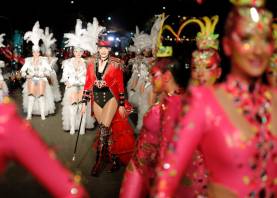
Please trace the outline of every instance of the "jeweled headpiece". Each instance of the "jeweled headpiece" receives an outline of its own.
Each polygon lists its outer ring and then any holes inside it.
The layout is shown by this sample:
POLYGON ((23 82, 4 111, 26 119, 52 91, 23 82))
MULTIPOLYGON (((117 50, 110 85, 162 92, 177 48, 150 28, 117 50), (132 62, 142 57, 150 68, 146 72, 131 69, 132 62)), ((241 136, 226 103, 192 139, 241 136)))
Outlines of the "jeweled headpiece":
POLYGON ((230 0, 230 2, 236 6, 248 6, 259 7, 263 7, 265 3, 265 0, 230 0))
MULTIPOLYGON (((270 25, 272 21, 272 13, 265 9, 263 7, 265 3, 265 0, 230 0, 231 3, 235 6, 237 10, 239 15, 244 18, 244 23, 248 26, 245 28, 247 28, 249 32, 257 31, 261 31, 261 32, 265 31, 269 31, 270 25)), ((227 23, 234 23, 231 21, 227 21, 227 23)))
POLYGON ((192 23, 194 23, 198 24, 200 28, 200 32, 198 32, 196 38, 196 42, 198 49, 204 49, 213 48, 217 50, 219 45, 219 43, 218 39, 219 35, 214 33, 216 25, 218 22, 219 18, 217 15, 210 18, 206 16, 205 16, 200 19, 192 18, 184 21, 181 25, 177 33, 180 38, 181 33, 186 26, 192 23))

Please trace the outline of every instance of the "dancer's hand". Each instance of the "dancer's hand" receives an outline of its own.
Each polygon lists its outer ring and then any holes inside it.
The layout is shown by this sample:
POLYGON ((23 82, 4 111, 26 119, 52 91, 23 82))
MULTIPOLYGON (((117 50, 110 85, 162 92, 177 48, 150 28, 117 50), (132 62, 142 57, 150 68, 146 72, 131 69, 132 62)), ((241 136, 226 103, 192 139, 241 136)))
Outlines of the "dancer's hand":
POLYGON ((119 109, 119 113, 121 116, 121 117, 125 118, 126 116, 126 110, 124 106, 120 106, 119 109))

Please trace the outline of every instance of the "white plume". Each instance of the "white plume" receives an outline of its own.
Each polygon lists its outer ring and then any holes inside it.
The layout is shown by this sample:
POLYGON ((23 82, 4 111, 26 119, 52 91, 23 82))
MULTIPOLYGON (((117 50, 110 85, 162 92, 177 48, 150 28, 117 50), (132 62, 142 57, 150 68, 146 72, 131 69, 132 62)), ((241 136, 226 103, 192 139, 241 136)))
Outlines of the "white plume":
POLYGON ((88 23, 87 26, 87 30, 84 35, 86 43, 84 49, 88 51, 92 54, 96 53, 97 51, 97 47, 98 37, 101 32, 105 31, 106 28, 102 26, 100 26, 98 21, 96 17, 93 18, 93 23, 88 23))
POLYGON ((44 33, 42 37, 43 45, 44 43, 45 51, 46 51, 52 48, 50 47, 55 44, 56 40, 57 39, 53 38, 53 33, 50 33, 49 31, 49 27, 46 27, 44 33))
POLYGON ((3 38, 5 35, 5 33, 1 33, 3 34, 0 34, 0 47, 5 47, 4 43, 3 45, 4 38, 3 38))
POLYGON ((30 40, 33 44, 34 45, 33 48, 38 48, 39 50, 39 42, 42 37, 43 33, 43 31, 44 30, 40 29, 39 21, 37 21, 34 26, 33 25, 32 31, 30 31, 26 32, 24 36, 24 41, 25 39, 28 43, 30 40))
POLYGON ((68 39, 69 40, 65 41, 65 47, 71 47, 71 46, 75 47, 79 47, 83 49, 84 44, 85 46, 84 35, 87 29, 82 29, 82 21, 79 19, 78 18, 76 24, 75 29, 75 33, 66 33, 65 32, 64 37, 68 39))
POLYGON ((137 25, 136 28, 136 33, 135 33, 133 38, 132 39, 134 43, 134 45, 129 47, 129 51, 138 52, 140 52, 144 50, 145 49, 151 49, 152 45, 152 43, 150 35, 147 34, 142 31, 143 32, 139 32, 139 29, 137 25))

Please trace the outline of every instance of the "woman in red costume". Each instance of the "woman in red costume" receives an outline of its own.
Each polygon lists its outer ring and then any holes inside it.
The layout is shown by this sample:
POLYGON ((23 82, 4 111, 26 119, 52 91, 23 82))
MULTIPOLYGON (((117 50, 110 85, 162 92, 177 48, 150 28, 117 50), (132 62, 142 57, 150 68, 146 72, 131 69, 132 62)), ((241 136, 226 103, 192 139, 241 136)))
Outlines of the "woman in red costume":
POLYGON ((214 198, 277 197, 277 166, 276 162, 277 150, 277 122, 276 118, 277 108, 277 92, 261 82, 261 77, 267 66, 273 51, 273 45, 271 25, 272 19, 271 13, 264 9, 262 1, 242 1, 238 0, 234 2, 243 6, 234 7, 230 13, 226 22, 225 35, 223 41, 224 53, 231 58, 231 71, 226 81, 214 87, 200 87, 191 89, 191 97, 189 109, 185 116, 181 117, 179 125, 176 130, 172 144, 168 149, 164 160, 160 163, 153 191, 153 197, 174 197, 177 188, 195 150, 199 146, 203 154, 206 166, 209 172, 208 196, 214 198))
POLYGON ((89 197, 85 190, 78 182, 78 177, 76 177, 61 165, 61 164, 56 158, 54 153, 50 151, 46 144, 42 141, 35 131, 31 127, 29 123, 20 118, 16 111, 16 105, 10 102, 8 98, 5 98, 3 103, 0 104, 0 171, 2 174, 6 166, 9 161, 15 161, 19 163, 31 173, 39 182, 44 187, 45 187, 52 196, 58 198, 82 198, 89 197))
POLYGON ((121 60, 113 57, 109 55, 111 48, 111 43, 107 40, 106 35, 101 35, 98 44, 98 54, 89 61, 87 69, 86 82, 84 88, 84 100, 91 97, 92 106, 95 117, 99 125, 99 133, 96 142, 97 151, 96 162, 91 171, 91 176, 98 176, 106 161, 110 161, 112 165, 110 169, 111 172, 119 169, 119 163, 127 164, 133 152, 135 141, 132 128, 129 123, 125 106, 128 107, 126 99, 125 101, 124 91, 123 74, 121 66, 121 60))
POLYGON ((167 58, 162 58, 152 67, 150 72, 152 79, 153 90, 154 94, 158 96, 157 101, 148 111, 145 115, 143 121, 143 126, 139 134, 139 136, 134 154, 126 170, 120 193, 120 198, 128 198, 126 197, 135 198, 146 197, 149 195, 151 183, 152 183, 155 176, 155 167, 159 159, 163 157, 163 153, 172 137, 173 128, 177 121, 182 108, 182 96, 184 92, 182 87, 185 87, 189 78, 184 78, 184 71, 185 67, 178 62, 167 58))

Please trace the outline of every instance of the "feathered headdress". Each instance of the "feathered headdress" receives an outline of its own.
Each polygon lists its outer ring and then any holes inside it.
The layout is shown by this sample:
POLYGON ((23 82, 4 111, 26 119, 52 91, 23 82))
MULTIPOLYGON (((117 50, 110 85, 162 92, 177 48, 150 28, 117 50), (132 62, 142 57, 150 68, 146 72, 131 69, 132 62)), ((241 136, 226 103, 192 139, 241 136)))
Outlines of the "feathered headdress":
POLYGON ((3 45, 4 38, 3 38, 5 35, 5 33, 1 33, 3 34, 0 34, 0 47, 5 47, 4 43, 3 45))
POLYGON ((102 26, 100 26, 98 21, 96 17, 93 18, 93 23, 88 23, 87 26, 87 30, 84 34, 84 49, 88 51, 92 54, 96 53, 97 51, 97 44, 99 35, 104 31, 105 31, 106 28, 102 26))
POLYGON ((133 38, 132 39, 134 43, 134 45, 129 47, 132 49, 129 51, 141 52, 145 49, 152 49, 152 41, 150 35, 147 34, 142 31, 143 32, 139 32, 139 29, 137 25, 136 28, 136 33, 135 33, 133 38))
POLYGON ((155 56, 158 57, 168 57, 172 56, 173 52, 173 50, 171 46, 163 46, 162 43, 162 39, 161 39, 163 31, 163 25, 167 17, 166 18, 164 13, 162 14, 155 17, 157 17, 151 29, 151 33, 150 34, 152 41, 152 50, 153 48, 156 52, 155 56))
POLYGON ((37 21, 33 27, 32 31, 30 31, 26 32, 24 36, 24 40, 27 40, 27 42, 31 41, 33 44, 32 50, 35 51, 40 51, 39 42, 43 35, 43 31, 44 30, 40 29, 39 21, 37 21))
POLYGON ((269 11, 263 8, 265 3, 265 0, 230 0, 231 3, 235 6, 236 6, 238 12, 240 16, 244 18, 244 23, 247 24, 247 28, 249 32, 258 31, 268 31, 272 21, 272 13, 269 11))
POLYGON ((192 23, 194 23, 198 24, 200 28, 200 32, 197 33, 196 40, 196 44, 198 49, 205 49, 212 48, 217 50, 219 45, 219 43, 218 39, 219 35, 214 33, 216 25, 217 24, 219 19, 217 15, 215 16, 213 16, 210 20, 210 18, 206 16, 202 17, 202 21, 201 19, 192 18, 184 21, 181 25, 178 31, 178 37, 186 26, 192 23))
POLYGON ((49 31, 49 27, 46 27, 44 33, 42 37, 42 39, 44 46, 45 50, 44 48, 45 52, 46 52, 50 50, 51 52, 51 47, 55 44, 56 40, 57 39, 53 38, 53 33, 50 33, 49 31))
POLYGON ((66 33, 64 34, 64 38, 69 39, 65 41, 65 47, 72 47, 84 49, 86 44, 86 40, 84 38, 84 34, 86 33, 86 29, 83 29, 82 26, 82 21, 79 19, 78 18, 76 24, 75 29, 75 33, 66 33))

